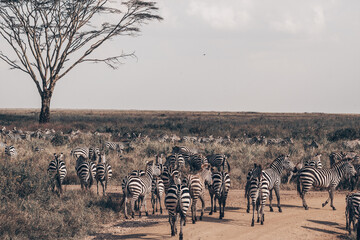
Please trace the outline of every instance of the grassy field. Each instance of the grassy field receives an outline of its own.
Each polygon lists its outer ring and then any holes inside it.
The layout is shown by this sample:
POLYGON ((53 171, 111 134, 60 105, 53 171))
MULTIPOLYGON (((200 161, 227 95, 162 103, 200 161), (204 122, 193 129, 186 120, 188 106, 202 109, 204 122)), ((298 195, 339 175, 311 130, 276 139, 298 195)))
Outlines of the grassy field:
MULTIPOLYGON (((205 154, 218 153, 228 154, 231 168, 232 188, 243 188, 247 172, 254 163, 260 163, 266 166, 280 154, 291 154, 291 161, 297 163, 318 153, 322 154, 323 165, 329 166, 328 155, 334 151, 359 151, 359 146, 352 148, 344 147, 344 141, 360 139, 360 115, 309 113, 287 113, 201 112, 143 111, 53 110, 51 123, 41 126, 37 124, 38 110, 22 110, 0 110, 0 127, 4 126, 8 129, 15 127, 22 130, 51 129, 68 133, 74 130, 80 130, 84 133, 91 132, 109 133, 115 142, 125 133, 135 133, 150 137, 145 141, 133 142, 130 150, 119 157, 115 152, 108 152, 107 158, 113 168, 114 176, 110 184, 121 185, 122 178, 134 169, 142 169, 146 160, 153 159, 155 154, 162 153, 168 155, 175 144, 171 142, 159 142, 158 138, 164 134, 181 136, 208 137, 230 137, 231 142, 223 143, 212 142, 208 143, 192 142, 176 143, 196 149, 205 154), (280 145, 248 144, 245 139, 261 135, 267 138, 293 138, 293 144, 280 145), (303 144, 309 144, 314 139, 320 146, 316 149, 305 149, 303 144)), ((98 223, 105 223, 122 216, 116 204, 110 199, 76 191, 68 191, 60 198, 49 191, 49 183, 46 173, 47 167, 53 153, 65 153, 68 172, 65 184, 79 184, 75 171, 75 161, 69 154, 72 148, 79 146, 102 145, 105 139, 91 134, 79 138, 55 143, 47 140, 36 139, 14 143, 19 153, 16 159, 5 158, 4 150, 0 148, 0 189, 1 193, 0 226, 0 238, 9 239, 39 239, 78 238, 93 231, 98 223), (37 154, 32 150, 38 145, 46 150, 37 154)), ((284 188, 293 189, 293 185, 283 185, 284 188)))

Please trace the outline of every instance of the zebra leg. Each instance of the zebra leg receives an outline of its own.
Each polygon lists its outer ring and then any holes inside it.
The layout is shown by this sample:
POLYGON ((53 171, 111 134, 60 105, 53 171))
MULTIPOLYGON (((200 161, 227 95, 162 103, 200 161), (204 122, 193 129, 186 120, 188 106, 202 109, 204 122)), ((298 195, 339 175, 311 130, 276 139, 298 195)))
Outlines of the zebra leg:
POLYGON ((213 202, 214 198, 213 200, 213 195, 210 193, 211 204, 209 216, 210 215, 214 214, 213 213, 213 204, 214 206, 213 202))
POLYGON ((271 188, 269 198, 269 202, 270 212, 273 212, 272 203, 272 197, 273 199, 272 194, 273 190, 271 188))
POLYGON ((153 210, 152 214, 155 214, 155 208, 154 207, 156 199, 155 200, 154 193, 152 193, 151 197, 151 201, 153 210))
POLYGON ((101 183, 103 190, 103 196, 107 195, 105 193, 105 183, 102 181, 99 182, 101 183))
POLYGON ((160 214, 162 214, 162 210, 161 199, 161 194, 159 194, 158 198, 159 202, 160 212, 160 214))
POLYGON ((169 216, 169 220, 171 227, 171 236, 175 236, 176 234, 176 215, 174 216, 169 216))
POLYGON ((222 213, 222 203, 221 199, 222 201, 221 197, 218 198, 219 204, 219 219, 222 219, 223 218, 222 213))
POLYGON ((205 205, 204 196, 200 195, 199 197, 201 201, 202 205, 202 208, 200 218, 199 217, 200 221, 201 221, 203 217, 204 213, 205 205))
POLYGON ((331 201, 330 206, 331 206, 333 210, 337 210, 336 209, 333 204, 334 192, 334 190, 336 189, 332 188, 330 190, 330 197, 331 201))
POLYGON ((250 211, 250 195, 248 191, 247 196, 247 208, 246 212, 249 213, 250 211))
POLYGON ((304 210, 308 210, 309 209, 305 199, 306 191, 303 190, 302 194, 301 194, 303 205, 303 207, 306 209, 304 210))
POLYGON ((185 220, 186 216, 182 216, 184 215, 180 213, 180 227, 179 240, 183 240, 183 230, 182 232, 183 227, 183 223, 185 220))
POLYGON ((134 218, 134 207, 136 206, 134 206, 137 199, 136 199, 134 195, 131 199, 130 203, 131 213, 131 217, 134 218))
POLYGON ((328 189, 329 195, 329 196, 327 200, 322 204, 322 207, 325 207, 327 205, 331 198, 331 188, 328 189))
POLYGON ((260 198, 257 198, 256 203, 253 204, 256 204, 257 218, 257 223, 261 222, 260 221, 260 198))
POLYGON ((145 195, 142 200, 142 205, 144 205, 145 209, 145 215, 148 216, 149 216, 147 208, 146 197, 148 195, 145 195))
POLYGON ((126 219, 128 219, 129 218, 127 212, 127 197, 125 192, 124 195, 125 193, 123 202, 124 204, 124 214, 126 219))
MULTIPOLYGON (((251 226, 254 226, 254 222, 255 212, 255 203, 256 202, 252 201, 253 213, 252 219, 251 226)), ((258 223, 259 221, 259 216, 258 218, 258 223)))
POLYGON ((217 212, 216 207, 216 197, 214 195, 214 212, 217 212))
POLYGON ((275 192, 277 199, 277 203, 278 211, 281 212, 282 212, 282 211, 280 203, 280 189, 281 188, 277 187, 273 190, 275 190, 275 192))

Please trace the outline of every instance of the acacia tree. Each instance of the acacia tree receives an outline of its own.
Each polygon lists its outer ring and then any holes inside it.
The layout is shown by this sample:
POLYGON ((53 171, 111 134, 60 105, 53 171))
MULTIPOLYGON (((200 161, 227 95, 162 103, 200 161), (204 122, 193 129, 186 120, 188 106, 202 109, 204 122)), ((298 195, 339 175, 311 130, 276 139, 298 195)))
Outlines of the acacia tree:
POLYGON ((93 56, 93 52, 109 40, 119 36, 137 36, 142 25, 152 20, 163 20, 157 13, 158 9, 155 2, 136 0, 129 0, 120 4, 115 3, 108 0, 0 0, 0 35, 11 49, 11 53, 0 51, 0 59, 7 63, 12 69, 16 69, 28 74, 36 86, 41 98, 41 108, 39 123, 45 123, 50 121, 50 102, 57 82, 76 66, 85 62, 102 62, 115 69, 121 64, 121 59, 134 55, 134 53, 121 53, 101 59, 93 56), (100 20, 106 18, 106 22, 100 20))

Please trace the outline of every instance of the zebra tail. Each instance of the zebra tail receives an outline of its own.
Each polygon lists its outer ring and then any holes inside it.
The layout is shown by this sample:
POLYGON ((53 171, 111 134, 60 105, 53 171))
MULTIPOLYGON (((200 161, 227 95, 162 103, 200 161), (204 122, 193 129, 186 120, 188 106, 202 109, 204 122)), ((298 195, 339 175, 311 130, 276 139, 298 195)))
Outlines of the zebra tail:
POLYGON ((228 168, 228 172, 230 173, 231 169, 230 170, 230 165, 226 157, 225 160, 227 164, 228 168))
POLYGON ((59 169, 57 169, 57 173, 56 176, 57 174, 56 179, 57 185, 59 189, 57 189, 61 192, 62 191, 61 180, 60 173, 59 169))

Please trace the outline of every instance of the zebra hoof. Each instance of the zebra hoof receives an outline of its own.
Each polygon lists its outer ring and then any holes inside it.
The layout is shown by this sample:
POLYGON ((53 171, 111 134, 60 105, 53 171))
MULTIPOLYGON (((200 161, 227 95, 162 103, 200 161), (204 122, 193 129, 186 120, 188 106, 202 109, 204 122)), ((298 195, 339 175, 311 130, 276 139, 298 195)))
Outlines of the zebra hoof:
POLYGON ((251 226, 254 227, 254 220, 252 220, 251 226))
POLYGON ((264 224, 262 220, 261 223, 262 226, 264 224))
POLYGON ((192 222, 194 224, 197 222, 193 219, 192 222))
POLYGON ((273 212, 273 208, 270 208, 270 212, 273 212))
POLYGON ((200 215, 199 220, 202 221, 202 216, 201 217, 200 215))
POLYGON ((145 215, 148 216, 149 216, 148 212, 145 212, 145 215))
POLYGON ((213 213, 214 212, 209 212, 209 215, 212 215, 213 213))
POLYGON ((305 206, 305 210, 308 210, 309 209, 308 206, 305 206))
POLYGON ((245 211, 248 213, 251 211, 248 209, 245 211))
POLYGON ((160 210, 160 214, 162 214, 163 213, 161 208, 160 210))
POLYGON ((334 207, 331 208, 335 211, 337 209, 334 207))
POLYGON ((327 204, 325 203, 323 203, 322 206, 323 207, 327 204))
POLYGON ((282 211, 282 209, 280 207, 279 210, 280 214, 282 211))
POLYGON ((181 232, 179 235, 179 240, 183 240, 183 234, 181 232))
POLYGON ((261 222, 259 221, 261 220, 257 219, 257 223, 261 222))

